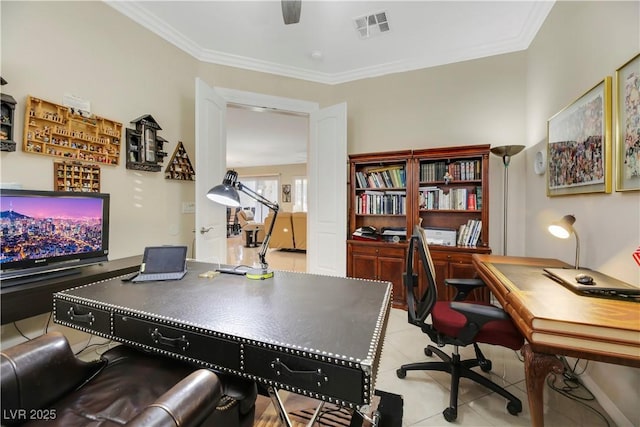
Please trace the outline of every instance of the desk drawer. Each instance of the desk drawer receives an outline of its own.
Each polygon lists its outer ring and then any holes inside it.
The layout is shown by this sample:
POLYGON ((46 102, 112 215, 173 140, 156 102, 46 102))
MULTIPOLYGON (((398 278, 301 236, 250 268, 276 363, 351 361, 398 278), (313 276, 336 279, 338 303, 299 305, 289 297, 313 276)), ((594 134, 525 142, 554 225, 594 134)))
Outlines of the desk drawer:
POLYGON ((64 301, 58 299, 55 303, 55 315, 56 321, 69 323, 77 327, 82 330, 93 331, 105 334, 110 334, 110 312, 81 304, 64 301))
POLYGON ((240 344, 229 340, 168 326, 151 321, 147 321, 124 315, 114 314, 114 336, 125 339, 157 349, 199 360, 216 366, 240 371, 240 344))
POLYGON ((245 348, 245 369, 248 374, 253 375, 304 390, 335 398, 342 401, 359 405, 363 403, 364 377, 364 373, 361 369, 347 367, 310 359, 260 347, 248 345, 245 348))

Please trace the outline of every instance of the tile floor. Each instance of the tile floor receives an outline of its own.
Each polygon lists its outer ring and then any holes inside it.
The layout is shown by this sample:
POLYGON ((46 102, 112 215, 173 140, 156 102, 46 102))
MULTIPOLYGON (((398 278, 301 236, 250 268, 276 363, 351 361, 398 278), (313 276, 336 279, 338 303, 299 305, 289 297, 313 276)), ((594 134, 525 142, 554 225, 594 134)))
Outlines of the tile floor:
MULTIPOLYGON (((376 387, 382 390, 402 395, 404 399, 403 427, 450 426, 441 413, 448 406, 449 392, 449 375, 441 372, 409 372, 404 380, 396 377, 396 369, 402 364, 426 360, 423 351, 429 339, 416 327, 407 323, 406 312, 393 308, 386 333, 376 387)), ((492 380, 504 386, 523 402, 523 412, 516 416, 510 415, 506 409, 506 401, 501 397, 466 379, 462 380, 459 393, 458 417, 454 425, 471 426, 527 426, 531 423, 526 396, 523 365, 518 354, 510 350, 487 345, 482 347, 484 354, 492 360, 493 368, 489 375, 492 380)), ((616 426, 595 401, 581 402, 567 398, 547 387, 544 392, 545 404, 545 423, 546 427, 593 426, 616 426)), ((302 253, 268 250, 267 259, 272 269, 295 271, 306 271, 306 255, 302 253)), ((258 248, 244 248, 239 237, 228 238, 228 264, 250 264, 256 263, 258 248)), ((473 348, 464 348, 459 351, 463 357, 473 355, 473 348)))

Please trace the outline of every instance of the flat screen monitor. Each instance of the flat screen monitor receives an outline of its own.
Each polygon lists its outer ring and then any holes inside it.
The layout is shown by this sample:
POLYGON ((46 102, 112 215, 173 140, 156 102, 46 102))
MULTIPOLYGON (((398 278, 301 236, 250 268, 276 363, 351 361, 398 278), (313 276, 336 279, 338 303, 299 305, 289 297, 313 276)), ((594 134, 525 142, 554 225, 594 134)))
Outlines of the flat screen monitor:
POLYGON ((15 284, 12 279, 44 274, 107 261, 109 249, 109 195, 102 193, 86 193, 0 189, 0 249, 1 283, 3 287, 15 284))

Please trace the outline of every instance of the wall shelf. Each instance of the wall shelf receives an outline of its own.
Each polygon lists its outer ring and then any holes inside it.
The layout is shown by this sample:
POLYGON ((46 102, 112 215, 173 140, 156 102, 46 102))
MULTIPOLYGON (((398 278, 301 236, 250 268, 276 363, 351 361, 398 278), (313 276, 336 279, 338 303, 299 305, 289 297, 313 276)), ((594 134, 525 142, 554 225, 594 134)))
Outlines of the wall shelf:
POLYGON ((84 164, 80 162, 54 162, 54 187, 56 191, 83 192, 100 192, 100 166, 92 164, 84 164))
POLYGON ((191 164, 189 157, 184 147, 182 142, 179 142, 173 154, 165 171, 165 178, 167 179, 187 181, 195 181, 195 171, 191 164))
POLYGON ((33 97, 28 95, 25 112, 23 151, 28 153, 52 156, 81 161, 110 165, 119 165, 122 123, 94 115, 87 116, 68 107, 33 97))

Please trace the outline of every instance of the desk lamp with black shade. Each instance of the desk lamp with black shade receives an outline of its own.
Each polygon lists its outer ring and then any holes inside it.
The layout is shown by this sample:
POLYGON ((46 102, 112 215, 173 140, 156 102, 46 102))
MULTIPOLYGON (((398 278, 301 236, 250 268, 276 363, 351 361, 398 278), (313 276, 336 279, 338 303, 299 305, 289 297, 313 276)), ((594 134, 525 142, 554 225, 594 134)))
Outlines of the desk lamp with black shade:
POLYGON ((558 221, 557 221, 548 226, 548 231, 554 236, 563 239, 567 239, 573 234, 575 235, 576 243, 575 270, 579 268, 579 238, 577 233, 573 225, 576 220, 574 215, 566 215, 558 221))
POLYGON ((238 191, 242 192, 259 203, 268 207, 274 212, 273 218, 263 241, 259 254, 260 268, 249 269, 246 273, 246 277, 250 279, 267 279, 273 277, 274 273, 269 269, 266 260, 266 254, 276 219, 279 209, 279 205, 267 199, 239 182, 237 172, 233 170, 228 170, 225 175, 222 184, 217 185, 210 189, 207 194, 207 198, 217 203, 231 207, 240 207, 240 197, 238 191))

